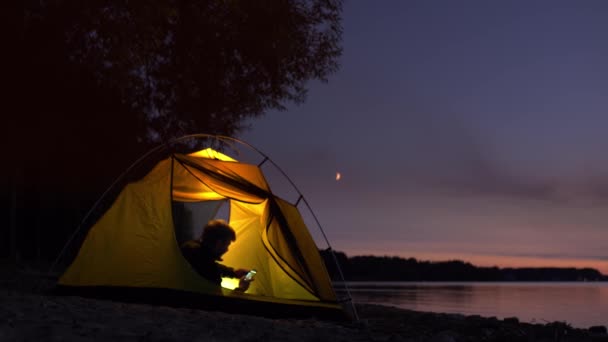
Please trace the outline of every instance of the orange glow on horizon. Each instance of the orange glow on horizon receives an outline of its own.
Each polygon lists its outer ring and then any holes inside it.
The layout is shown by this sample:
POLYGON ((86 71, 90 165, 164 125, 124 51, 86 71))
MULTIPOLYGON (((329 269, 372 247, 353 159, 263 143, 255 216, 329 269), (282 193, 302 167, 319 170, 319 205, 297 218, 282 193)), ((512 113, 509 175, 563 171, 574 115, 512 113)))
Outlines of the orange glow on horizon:
POLYGON ((468 261, 479 266, 497 266, 502 268, 509 267, 558 267, 567 268, 571 267, 578 268, 592 268, 596 269, 605 275, 608 275, 608 262, 589 259, 548 258, 528 257, 498 256, 473 256, 468 258, 468 261))

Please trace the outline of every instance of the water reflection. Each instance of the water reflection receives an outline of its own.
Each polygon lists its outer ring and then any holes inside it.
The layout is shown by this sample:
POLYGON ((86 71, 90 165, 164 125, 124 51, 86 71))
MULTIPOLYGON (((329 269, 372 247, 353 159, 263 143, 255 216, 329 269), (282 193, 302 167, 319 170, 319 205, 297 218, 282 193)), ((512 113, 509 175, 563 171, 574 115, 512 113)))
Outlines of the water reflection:
MULTIPOLYGON (((390 305, 412 310, 453 313, 474 314, 485 316, 495 316, 499 318, 516 317, 523 321, 542 323, 557 321, 566 322, 576 327, 586 328, 592 325, 608 325, 608 283, 415 283, 385 282, 381 283, 361 282, 346 283, 355 302, 390 305)), ((338 291, 343 293, 337 285, 338 291)))

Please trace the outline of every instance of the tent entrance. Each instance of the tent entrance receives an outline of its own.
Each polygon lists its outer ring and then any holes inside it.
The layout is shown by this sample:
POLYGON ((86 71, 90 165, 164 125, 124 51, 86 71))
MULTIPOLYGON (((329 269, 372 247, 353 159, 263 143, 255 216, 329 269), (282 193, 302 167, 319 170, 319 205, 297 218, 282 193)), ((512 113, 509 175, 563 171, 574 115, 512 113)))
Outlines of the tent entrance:
POLYGON ((185 241, 198 239, 202 233, 202 229, 206 223, 213 219, 223 219, 228 221, 229 209, 228 200, 220 200, 196 202, 184 202, 173 200, 172 205, 172 212, 175 231, 175 235, 178 245, 182 245, 185 241))

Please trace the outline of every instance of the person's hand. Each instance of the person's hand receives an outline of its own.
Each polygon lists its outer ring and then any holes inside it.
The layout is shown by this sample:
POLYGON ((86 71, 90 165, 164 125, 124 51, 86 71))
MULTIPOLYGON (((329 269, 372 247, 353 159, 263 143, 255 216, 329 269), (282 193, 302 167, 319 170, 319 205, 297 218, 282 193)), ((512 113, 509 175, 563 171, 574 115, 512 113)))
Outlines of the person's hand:
POLYGON ((238 269, 234 271, 236 278, 243 278, 249 271, 250 270, 242 269, 238 269))
POLYGON ((244 280, 244 278, 241 278, 239 282, 239 287, 235 289, 235 291, 244 292, 249 288, 251 281, 253 281, 254 280, 248 281, 244 280))

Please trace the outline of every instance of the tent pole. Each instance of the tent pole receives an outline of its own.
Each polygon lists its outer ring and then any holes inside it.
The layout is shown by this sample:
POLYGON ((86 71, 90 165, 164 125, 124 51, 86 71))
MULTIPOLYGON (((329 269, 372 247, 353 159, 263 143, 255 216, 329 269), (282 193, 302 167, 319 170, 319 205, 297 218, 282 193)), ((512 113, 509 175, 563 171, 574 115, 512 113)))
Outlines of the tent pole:
MULTIPOLYGON (((338 260, 320 223, 309 204, 295 184, 277 164, 265 154, 253 146, 241 140, 234 138, 225 136, 205 134, 192 134, 178 138, 172 139, 152 149, 142 156, 132 164, 111 184, 86 214, 57 257, 49 269, 48 273, 50 274, 77 234, 82 228, 84 223, 89 217, 93 211, 107 195, 111 189, 115 187, 133 168, 150 155, 160 150, 164 147, 168 148, 172 156, 171 146, 176 143, 194 138, 214 138, 218 141, 235 141, 249 147, 265 158, 261 164, 268 160, 288 181, 302 198, 312 215, 328 246, 338 270, 341 280, 345 282, 344 276, 339 264, 338 260)), ((346 285, 344 285, 352 307, 353 314, 356 320, 359 321, 359 317, 351 295, 350 291, 346 285)))
POLYGON ((348 287, 345 283, 346 281, 344 275, 337 258, 331 245, 319 221, 316 216, 305 197, 301 195, 302 199, 309 210, 311 214, 323 236, 337 268, 339 275, 341 279, 344 284, 344 288, 346 291, 347 295, 352 307, 353 313, 355 317, 356 321, 359 321, 359 317, 356 308, 352 299, 352 296, 348 287))
MULTIPOLYGON (((258 166, 268 161, 283 175, 301 197, 315 220, 317 226, 321 232, 325 241, 329 248, 341 278, 344 284, 345 280, 343 273, 336 256, 322 227, 314 212, 306 199, 298 188, 288 175, 269 157, 261 151, 249 143, 231 137, 219 136, 214 136, 218 139, 236 141, 252 149, 265 158, 258 166)), ((358 314, 351 295, 350 291, 346 285, 344 285, 348 298, 351 303, 352 309, 356 320, 359 321, 358 314)), ((175 141, 199 137, 213 137, 205 134, 193 134, 176 139, 175 141)))

